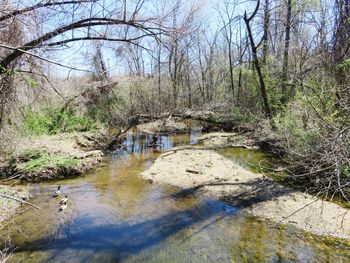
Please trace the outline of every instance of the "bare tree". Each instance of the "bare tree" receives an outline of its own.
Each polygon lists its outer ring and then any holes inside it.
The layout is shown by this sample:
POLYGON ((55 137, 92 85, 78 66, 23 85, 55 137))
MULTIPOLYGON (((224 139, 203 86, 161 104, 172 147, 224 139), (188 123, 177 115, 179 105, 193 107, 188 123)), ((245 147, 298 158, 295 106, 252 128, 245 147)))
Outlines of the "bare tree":
MULTIPOLYGON (((146 16, 142 16, 141 12, 144 1, 139 0, 132 4, 128 5, 128 9, 124 0, 121 6, 118 0, 115 4, 117 9, 111 8, 103 1, 96 0, 92 1, 86 0, 78 1, 46 1, 16 9, 10 4, 6 5, 10 9, 3 11, 4 15, 0 17, 0 22, 13 32, 34 32, 27 37, 23 37, 14 42, 4 39, 0 46, 0 62, 1 92, 0 103, 1 107, 0 112, 0 123, 2 123, 6 104, 13 91, 11 83, 12 83, 13 73, 21 66, 20 62, 22 58, 30 57, 48 62, 51 61, 45 58, 44 53, 49 50, 65 47, 75 42, 82 41, 104 41, 128 43, 132 45, 139 46, 139 40, 145 37, 157 38, 166 31, 159 27, 156 19, 146 16), (63 14, 71 18, 64 21, 58 21, 56 18, 63 14), (42 15, 45 16, 45 20, 41 20, 38 11, 42 11, 42 15), (31 22, 26 23, 23 19, 23 15, 31 22), (41 21, 45 21, 45 27, 42 26, 41 21), (99 4, 97 9, 96 7, 97 2, 99 4), (74 8, 64 8, 69 6, 74 8), (49 13, 47 16, 44 11, 49 13)), ((96 59, 100 61, 98 64, 104 67, 97 55, 96 59)), ((100 71, 105 71, 102 67, 100 71)), ((99 51, 97 54, 103 54, 99 51)))
POLYGON ((266 64, 269 48, 269 42, 270 18, 270 0, 265 0, 264 11, 264 20, 263 25, 264 29, 263 38, 263 46, 262 63, 265 64, 266 64))
POLYGON ((260 87, 260 91, 262 96, 265 116, 270 119, 272 116, 266 90, 265 83, 262 72, 257 52, 257 47, 254 40, 253 34, 251 29, 250 22, 253 20, 257 13, 259 9, 260 4, 260 0, 257 0, 257 3, 255 9, 252 14, 248 17, 246 11, 244 14, 244 19, 247 29, 250 42, 250 44, 252 52, 254 65, 258 75, 260 87))
POLYGON ((286 12, 285 33, 284 50, 283 54, 283 58, 282 79, 281 77, 282 92, 281 103, 283 104, 288 100, 287 87, 288 73, 289 53, 291 34, 291 28, 292 8, 292 4, 293 6, 292 0, 287 0, 286 6, 287 14, 286 12))
POLYGON ((234 50, 233 46, 234 28, 234 23, 237 18, 238 18, 235 14, 235 10, 238 3, 237 1, 224 1, 224 6, 223 11, 219 10, 219 14, 223 24, 222 31, 224 33, 224 37, 226 41, 228 52, 227 50, 228 56, 228 61, 230 80, 230 88, 233 96, 235 95, 234 78, 234 56, 233 52, 234 50))
POLYGON ((103 57, 101 43, 99 42, 94 42, 94 46, 95 52, 92 59, 92 64, 94 69, 93 80, 100 81, 102 81, 108 79, 108 73, 106 64, 103 57))

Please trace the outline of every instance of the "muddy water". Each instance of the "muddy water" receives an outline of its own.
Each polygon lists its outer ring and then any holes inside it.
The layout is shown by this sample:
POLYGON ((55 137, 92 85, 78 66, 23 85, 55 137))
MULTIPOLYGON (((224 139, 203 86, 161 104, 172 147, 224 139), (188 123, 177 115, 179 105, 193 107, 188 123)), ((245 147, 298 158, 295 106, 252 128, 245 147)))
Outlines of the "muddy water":
MULTIPOLYGON (((218 200, 191 196, 182 197, 177 194, 180 189, 152 184, 143 180, 139 176, 140 172, 149 167, 160 151, 179 145, 197 142, 195 133, 189 135, 162 137, 158 142, 159 146, 149 147, 153 138, 137 134, 129 136, 124 149, 108 157, 104 166, 91 173, 77 179, 62 181, 54 184, 31 185, 32 202, 41 207, 40 211, 28 208, 13 222, 9 222, 0 232, 2 239, 11 239, 11 245, 17 247, 10 262, 190 262, 349 262, 350 253, 341 242, 328 241, 304 234, 288 227, 274 229, 272 225, 244 215, 237 208, 218 200), (63 193, 69 195, 69 205, 66 211, 58 212, 58 199, 51 196, 58 183, 62 186, 63 193), (8 236, 4 234, 9 232, 9 228, 13 229, 8 236)), ((249 152, 249 156, 244 157, 247 152, 233 153, 229 156, 242 163, 246 159, 251 161, 265 156, 260 154, 253 156, 255 152, 249 152)))

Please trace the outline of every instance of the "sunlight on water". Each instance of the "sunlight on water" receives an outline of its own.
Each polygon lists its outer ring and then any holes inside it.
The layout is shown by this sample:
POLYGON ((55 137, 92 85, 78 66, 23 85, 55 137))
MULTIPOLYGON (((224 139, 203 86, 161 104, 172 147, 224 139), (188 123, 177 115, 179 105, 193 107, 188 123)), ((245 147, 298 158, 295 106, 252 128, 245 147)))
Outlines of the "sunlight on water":
MULTIPOLYGON (((16 218, 14 223, 9 222, 0 232, 5 233, 11 227, 11 244, 17 248, 10 262, 194 262, 348 262, 350 253, 340 245, 327 244, 321 240, 304 234, 288 227, 275 229, 270 225, 257 219, 245 216, 236 208, 218 200, 191 196, 181 196, 180 189, 150 184, 139 177, 140 172, 148 168, 161 151, 180 145, 197 142, 197 131, 189 135, 160 136, 156 144, 152 144, 152 136, 137 133, 129 134, 124 144, 124 148, 106 157, 106 164, 83 177, 54 183, 31 186, 33 197, 32 201, 43 209, 39 211, 28 208, 16 218), (68 210, 58 213, 58 199, 50 197, 58 184, 62 185, 64 194, 68 194, 70 200, 68 210)), ((249 158, 249 153, 242 151, 237 158, 249 158)))

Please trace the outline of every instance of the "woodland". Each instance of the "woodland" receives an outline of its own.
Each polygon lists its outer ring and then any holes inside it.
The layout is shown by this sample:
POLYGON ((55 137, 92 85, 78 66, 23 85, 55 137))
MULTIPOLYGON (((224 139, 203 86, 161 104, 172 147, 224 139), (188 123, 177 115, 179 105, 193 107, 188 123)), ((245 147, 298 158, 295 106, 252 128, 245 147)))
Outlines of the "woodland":
POLYGON ((222 1, 142 0, 1 0, 0 8, 0 149, 3 161, 11 155, 24 138, 108 129, 124 130, 144 118, 154 119, 172 116, 188 116, 189 111, 200 119, 202 114, 211 113, 201 117, 212 123, 226 123, 230 129, 253 131, 255 137, 268 143, 270 149, 279 149, 278 153, 288 165, 288 175, 285 182, 327 199, 349 202, 350 192, 350 0, 226 0, 222 1))

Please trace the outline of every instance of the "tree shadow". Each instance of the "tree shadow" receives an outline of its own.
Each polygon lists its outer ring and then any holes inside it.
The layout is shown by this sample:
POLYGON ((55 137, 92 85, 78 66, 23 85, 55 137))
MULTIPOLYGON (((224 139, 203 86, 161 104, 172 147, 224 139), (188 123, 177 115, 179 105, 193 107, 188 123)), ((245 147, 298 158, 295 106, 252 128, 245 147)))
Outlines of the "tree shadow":
MULTIPOLYGON (((185 210, 172 212, 153 219, 138 223, 132 224, 125 223, 121 224, 106 223, 104 224, 97 224, 86 218, 75 218, 72 223, 63 225, 56 235, 33 241, 13 245, 19 248, 14 252, 48 252, 51 256, 45 262, 63 262, 73 256, 79 258, 78 262, 89 261, 99 255, 109 255, 108 261, 119 261, 147 249, 159 245, 168 238, 183 230, 194 226, 200 224, 194 233, 197 234, 205 229, 209 226, 227 217, 235 215, 236 209, 228 207, 226 203, 219 200, 205 200, 198 204, 185 210)), ((175 240, 181 242, 181 237, 175 240)))
POLYGON ((187 198, 196 194, 200 190, 204 188, 216 187, 221 186, 237 186, 241 188, 236 192, 238 193, 227 194, 221 197, 220 199, 232 205, 237 206, 240 208, 246 208, 255 204, 266 201, 285 195, 290 194, 297 191, 297 190, 290 188, 285 187, 265 178, 257 178, 259 179, 252 180, 248 182, 222 182, 218 181, 205 183, 195 186, 187 188, 182 189, 170 195, 171 198, 176 199, 187 198))

